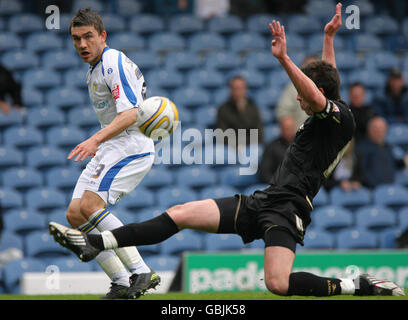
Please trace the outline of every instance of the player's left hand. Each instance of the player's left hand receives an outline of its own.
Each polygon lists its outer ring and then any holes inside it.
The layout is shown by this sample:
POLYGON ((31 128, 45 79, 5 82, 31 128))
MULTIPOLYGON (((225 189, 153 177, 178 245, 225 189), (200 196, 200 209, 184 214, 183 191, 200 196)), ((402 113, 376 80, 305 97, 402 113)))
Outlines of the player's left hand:
POLYGON ((269 27, 272 34, 274 38, 271 49, 272 53, 277 59, 281 59, 285 57, 287 54, 286 42, 285 29, 283 25, 281 26, 280 22, 278 21, 273 20, 271 24, 269 24, 269 27))
POLYGON ((89 156, 91 157, 95 156, 96 153, 98 149, 98 143, 95 139, 91 138, 90 138, 77 145, 70 153, 67 158, 69 160, 73 159, 76 155, 76 157, 74 161, 77 162, 78 160, 83 161, 89 156))
POLYGON ((334 36, 335 34, 341 26, 342 24, 341 14, 342 4, 340 3, 339 2, 336 6, 336 13, 329 23, 327 23, 324 29, 324 33, 329 36, 334 36))

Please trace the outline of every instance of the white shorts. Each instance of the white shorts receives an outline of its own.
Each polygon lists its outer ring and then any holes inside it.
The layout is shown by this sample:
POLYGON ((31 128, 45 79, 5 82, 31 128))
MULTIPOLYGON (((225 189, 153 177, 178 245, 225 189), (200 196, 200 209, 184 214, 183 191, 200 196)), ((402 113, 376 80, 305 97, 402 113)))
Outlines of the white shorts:
POLYGON ((85 190, 91 191, 97 194, 107 203, 114 204, 120 201, 121 198, 132 191, 139 184, 150 169, 154 161, 154 147, 153 143, 147 148, 137 148, 134 141, 131 136, 126 136, 114 139, 101 144, 96 154, 87 165, 79 177, 73 192, 72 199, 81 198, 85 190))

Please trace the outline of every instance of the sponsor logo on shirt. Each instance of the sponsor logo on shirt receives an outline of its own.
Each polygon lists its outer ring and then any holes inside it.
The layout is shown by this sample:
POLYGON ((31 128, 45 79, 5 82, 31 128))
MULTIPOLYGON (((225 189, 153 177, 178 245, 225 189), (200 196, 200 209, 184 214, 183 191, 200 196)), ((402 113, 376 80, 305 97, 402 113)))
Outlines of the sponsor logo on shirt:
POLYGON ((112 90, 112 98, 116 100, 119 99, 120 95, 120 89, 119 84, 114 84, 112 90))

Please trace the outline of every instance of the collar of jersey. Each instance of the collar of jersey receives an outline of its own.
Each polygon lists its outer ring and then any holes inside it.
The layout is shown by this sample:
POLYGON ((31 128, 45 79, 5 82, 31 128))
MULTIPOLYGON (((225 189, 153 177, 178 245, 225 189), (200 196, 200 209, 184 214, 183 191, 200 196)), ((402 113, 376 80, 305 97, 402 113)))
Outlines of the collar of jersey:
POLYGON ((103 50, 102 55, 101 53, 101 57, 95 65, 91 66, 90 65, 91 71, 91 72, 93 71, 95 67, 99 64, 99 62, 103 61, 102 59, 103 55, 106 51, 110 49, 107 45, 103 50))

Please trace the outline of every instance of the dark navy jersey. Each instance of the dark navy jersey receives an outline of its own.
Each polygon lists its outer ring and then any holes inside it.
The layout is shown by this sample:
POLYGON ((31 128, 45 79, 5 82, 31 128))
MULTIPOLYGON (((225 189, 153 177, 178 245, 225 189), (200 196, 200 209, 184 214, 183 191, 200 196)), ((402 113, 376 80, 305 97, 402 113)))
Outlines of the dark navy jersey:
POLYGON ((295 136, 294 140, 287 150, 281 164, 275 173, 267 189, 260 191, 264 197, 272 197, 276 200, 289 201, 293 202, 299 206, 299 215, 307 226, 310 222, 310 212, 313 208, 312 201, 322 185, 323 179, 329 177, 341 159, 350 143, 355 131, 355 123, 353 115, 346 103, 342 101, 335 101, 327 100, 326 108, 321 113, 315 113, 306 120, 301 126, 295 136))

